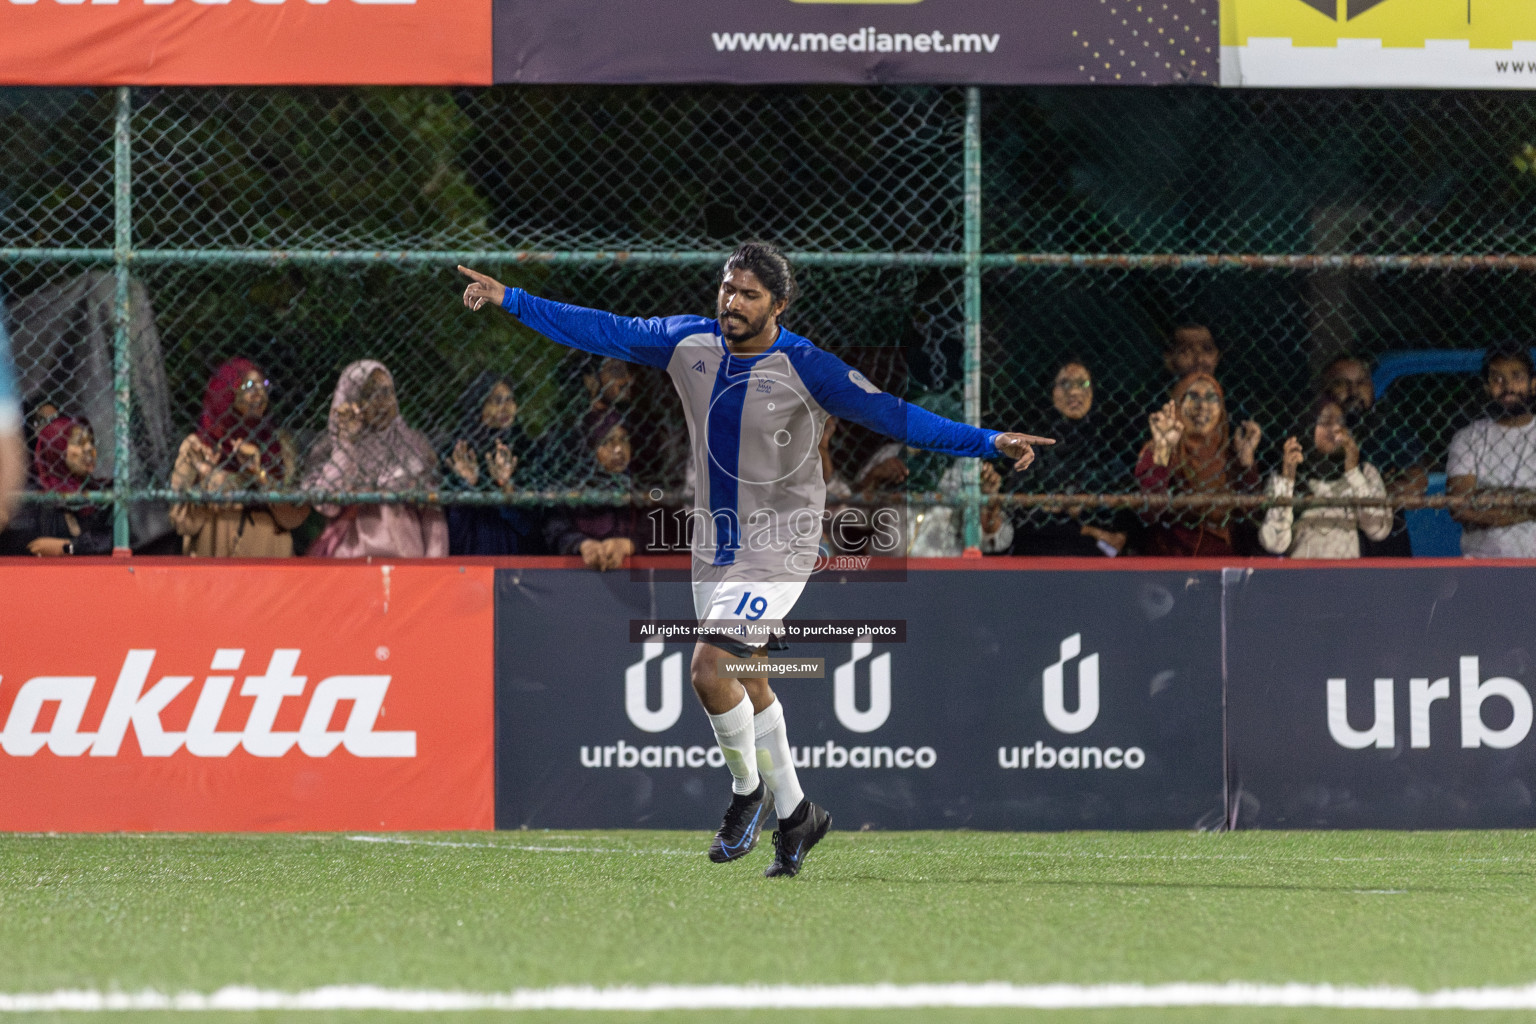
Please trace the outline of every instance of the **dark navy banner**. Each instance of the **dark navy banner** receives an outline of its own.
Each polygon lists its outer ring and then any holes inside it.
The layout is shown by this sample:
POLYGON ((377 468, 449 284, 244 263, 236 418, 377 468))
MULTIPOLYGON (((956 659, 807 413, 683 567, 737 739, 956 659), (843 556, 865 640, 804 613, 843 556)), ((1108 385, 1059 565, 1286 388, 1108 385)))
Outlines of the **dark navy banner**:
MULTIPOLYGON (((839 828, 1125 829, 1189 828, 1221 821, 1223 806, 1219 572, 912 571, 905 582, 842 586, 819 582, 806 588, 792 620, 905 620, 905 642, 793 642, 787 656, 824 659, 825 678, 776 681, 806 794, 833 811, 839 828)), ((688 681, 692 643, 631 643, 631 620, 688 619, 693 611, 687 582, 648 582, 643 573, 505 569, 497 572, 497 827, 713 829, 729 800, 729 777, 688 681)))
POLYGON ((495 82, 546 83, 904 83, 1164 85, 1182 83, 1217 85, 1219 78, 1218 4, 1207 0, 1172 0, 1146 5, 1078 0, 805 0, 579 0, 493 0, 495 82))
POLYGON ((1387 569, 1227 570, 1226 605, 1228 731, 1236 825, 1281 828, 1529 828, 1536 825, 1536 740, 1532 739, 1531 681, 1536 680, 1536 642, 1529 611, 1536 606, 1536 574, 1529 569, 1460 566, 1387 569))

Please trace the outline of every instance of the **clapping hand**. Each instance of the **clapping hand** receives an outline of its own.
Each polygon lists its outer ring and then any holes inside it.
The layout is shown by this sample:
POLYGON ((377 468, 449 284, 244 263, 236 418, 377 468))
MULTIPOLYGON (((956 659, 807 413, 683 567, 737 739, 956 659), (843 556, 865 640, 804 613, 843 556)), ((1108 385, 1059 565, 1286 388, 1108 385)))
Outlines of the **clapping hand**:
POLYGON ((1262 430, 1254 420, 1247 420, 1239 427, 1234 438, 1233 442, 1239 463, 1245 470, 1253 467, 1257 448, 1262 436, 1262 430))
POLYGON ((361 407, 355 402, 348 402, 338 407, 336 411, 338 433, 343 441, 353 441, 362 433, 363 419, 361 407))
POLYGON ((466 440, 461 439, 455 445, 450 456, 450 465, 452 469, 469 487, 473 487, 477 484, 479 472, 477 455, 466 440))
POLYGON ((1303 448, 1299 440, 1294 436, 1287 439, 1284 444, 1282 455, 1281 474, 1284 479, 1294 482, 1296 478, 1296 471, 1304 460, 1303 448))
POLYGON ((1176 404, 1170 401, 1161 408, 1153 412, 1149 417, 1149 425, 1152 435, 1154 459, 1158 465, 1167 465, 1173 449, 1182 437, 1183 427, 1178 415, 1176 404))
POLYGON ((507 489, 518 462, 518 458, 504 442, 498 441, 487 457, 487 462, 492 480, 500 488, 507 489))

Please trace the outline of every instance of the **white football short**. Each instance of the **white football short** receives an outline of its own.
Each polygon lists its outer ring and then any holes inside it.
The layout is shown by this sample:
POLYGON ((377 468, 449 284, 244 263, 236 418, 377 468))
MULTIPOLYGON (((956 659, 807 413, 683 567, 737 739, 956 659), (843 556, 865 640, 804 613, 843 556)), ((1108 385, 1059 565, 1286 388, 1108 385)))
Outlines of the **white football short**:
POLYGON ((712 631, 718 638, 708 641, 729 651, 745 656, 766 646, 771 650, 784 649, 783 622, 799 599, 806 585, 806 579, 760 582, 722 572, 718 578, 692 580, 692 590, 695 609, 700 626, 712 631))

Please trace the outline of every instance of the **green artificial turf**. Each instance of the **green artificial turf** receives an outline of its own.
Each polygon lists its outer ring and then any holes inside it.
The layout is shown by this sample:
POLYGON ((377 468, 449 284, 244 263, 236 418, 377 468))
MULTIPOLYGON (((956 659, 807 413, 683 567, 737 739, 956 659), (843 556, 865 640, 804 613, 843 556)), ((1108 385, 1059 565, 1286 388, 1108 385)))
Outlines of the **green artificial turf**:
MULTIPOLYGON (((404 842, 364 842, 342 835, 214 835, 0 836, 0 993, 41 992, 64 988, 208 992, 231 983, 287 990, 346 983, 484 992, 574 984, 604 986, 666 983, 1221 982, 1387 984, 1423 989, 1536 983, 1536 843, 1532 833, 831 833, 796 880, 766 880, 767 845, 731 866, 708 863, 703 833, 514 832, 384 836, 404 842)), ((1468 1014, 1189 1009, 1158 1011, 882 1011, 881 1021, 1127 1020, 1452 1020, 1468 1014)), ((587 1015, 615 1021, 702 1020, 710 1013, 587 1015)), ((793 1020, 872 1020, 868 1010, 789 1014, 793 1020)), ((732 1022, 785 1021, 785 1012, 725 1014, 732 1022)), ((578 1013, 516 1014, 518 1021, 571 1021, 578 1013)), ((295 1020, 358 1019, 366 1014, 282 1014, 295 1020)), ((164 1014, 170 1019, 232 1019, 230 1014, 164 1014)), ((1479 1022, 1530 1017, 1478 1012, 1479 1022)), ((466 1023, 498 1014, 453 1014, 466 1023)))

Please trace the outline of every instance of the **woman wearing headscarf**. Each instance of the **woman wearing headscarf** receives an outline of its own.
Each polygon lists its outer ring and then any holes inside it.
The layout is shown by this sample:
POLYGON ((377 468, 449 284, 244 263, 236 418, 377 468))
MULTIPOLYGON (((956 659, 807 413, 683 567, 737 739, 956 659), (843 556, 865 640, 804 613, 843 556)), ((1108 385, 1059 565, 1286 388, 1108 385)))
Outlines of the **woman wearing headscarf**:
MULTIPOLYGON (((378 361, 362 360, 348 365, 341 373, 331 404, 326 435, 310 451, 304 488, 332 492, 392 492, 436 489, 439 459, 424 435, 408 426, 400 413, 392 374, 378 361)), ((443 557, 448 553, 446 520, 438 507, 391 503, 375 505, 320 504, 317 509, 331 521, 308 553, 319 557, 443 557)))
MULTIPOLYGON (((228 493, 273 491, 289 487, 297 476, 296 455, 290 439, 275 427, 269 416, 268 381, 260 368, 245 358, 234 358, 219 366, 208 382, 197 427, 181 444, 171 477, 173 489, 228 493)), ((170 519, 182 538, 184 554, 201 557, 289 557, 294 553, 292 532, 309 515, 308 505, 248 503, 224 504, 177 503, 170 508, 170 519)))
MULTIPOLYGON (((512 493, 514 471, 529 458, 530 442, 517 420, 518 406, 511 383, 504 377, 488 371, 480 373, 459 398, 459 425, 445 459, 451 472, 450 483, 463 489, 512 493)), ((534 520, 526 509, 508 505, 451 505, 447 511, 450 555, 510 555, 528 551, 533 535, 534 520)))
MULTIPOLYGON (((645 520, 638 505, 632 501, 607 505, 578 505, 555 509, 546 520, 544 534, 552 552, 562 555, 579 554, 585 566, 601 571, 619 568, 624 559, 643 549, 645 520)), ((618 491, 633 497, 635 493, 629 470, 633 449, 629 429, 620 408, 590 409, 582 419, 582 433, 585 456, 576 466, 569 481, 573 489, 618 491)))
MULTIPOLYGON (((1297 434, 1285 440, 1280 471, 1271 476, 1265 492, 1272 497, 1291 497, 1298 492, 1298 469, 1301 477, 1300 489, 1314 496, 1336 498, 1385 498, 1387 492, 1382 477, 1375 467, 1361 459, 1359 446, 1347 427, 1344 410, 1336 400, 1326 397, 1314 404, 1297 434)), ((1298 513, 1289 505, 1269 508, 1259 535, 1265 550, 1293 558, 1339 559, 1360 557, 1360 532, 1372 541, 1383 541, 1392 531, 1393 509, 1379 504, 1353 507, 1314 507, 1298 513)))
MULTIPOLYGON (((1103 494, 1122 490, 1129 466, 1096 404, 1093 377, 1084 360, 1073 356, 1058 363, 1050 380, 1051 407, 1045 434, 1056 439, 1055 445, 1042 448, 1027 475, 1010 472, 1006 485, 1011 493, 1058 494, 1103 494)), ((1044 509, 1019 507, 1015 511, 1015 532, 1010 554, 1030 556, 1114 557, 1125 549, 1132 525, 1129 514, 1103 508, 1044 509)))
POLYGON ((39 428, 33 454, 33 469, 37 490, 55 496, 54 500, 23 503, 8 532, 8 548, 42 557, 110 554, 113 549, 113 514, 110 506, 98 506, 70 497, 82 491, 108 489, 111 482, 93 477, 97 456, 93 429, 87 420, 60 414, 39 428))
MULTIPOLYGON (((1209 374, 1198 372, 1187 375, 1174 385, 1169 402, 1149 417, 1152 439, 1143 447, 1134 472, 1143 493, 1213 495, 1256 492, 1260 486, 1255 456, 1262 432, 1254 421, 1244 422, 1234 438, 1229 430, 1224 393, 1219 383, 1209 374)), ((1145 515, 1150 524, 1146 554, 1165 556, 1231 557, 1245 553, 1236 529, 1244 517, 1226 507, 1154 508, 1145 515)))

